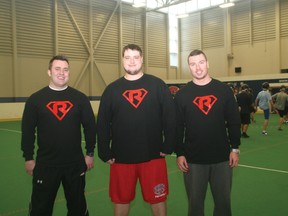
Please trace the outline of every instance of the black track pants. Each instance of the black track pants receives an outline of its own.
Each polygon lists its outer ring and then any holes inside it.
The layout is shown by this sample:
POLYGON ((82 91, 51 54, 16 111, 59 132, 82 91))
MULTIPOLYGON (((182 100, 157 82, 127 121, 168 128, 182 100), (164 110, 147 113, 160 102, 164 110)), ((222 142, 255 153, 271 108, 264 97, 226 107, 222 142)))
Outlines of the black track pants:
POLYGON ((31 201, 29 208, 29 216, 52 216, 53 208, 55 200, 60 184, 62 184, 64 189, 65 196, 67 203, 67 207, 68 211, 67 216, 88 216, 88 213, 86 201, 84 193, 85 187, 85 175, 86 167, 82 166, 60 167, 48 167, 36 164, 35 168, 33 172, 33 187, 31 201))

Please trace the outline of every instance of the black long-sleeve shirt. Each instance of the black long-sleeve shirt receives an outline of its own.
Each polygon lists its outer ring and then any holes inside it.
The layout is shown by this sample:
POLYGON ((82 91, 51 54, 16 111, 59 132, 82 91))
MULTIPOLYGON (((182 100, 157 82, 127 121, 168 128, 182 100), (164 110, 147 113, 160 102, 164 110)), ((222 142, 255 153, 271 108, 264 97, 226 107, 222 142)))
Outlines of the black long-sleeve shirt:
POLYGON ((94 152, 96 140, 96 126, 94 114, 89 100, 84 94, 74 88, 68 87, 67 89, 60 91, 53 90, 48 87, 46 87, 31 95, 26 102, 22 120, 22 133, 21 148, 23 152, 23 156, 26 161, 34 159, 35 140, 37 136, 37 155, 36 159, 37 163, 44 164, 48 166, 65 166, 85 162, 82 150, 82 128, 83 126, 87 152, 94 152))
POLYGON ((217 80, 213 79, 208 85, 200 86, 190 82, 177 93, 174 99, 176 104, 177 121, 176 146, 176 152, 177 156, 185 156, 188 163, 206 164, 222 162, 228 160, 231 148, 237 148, 240 144, 240 117, 236 101, 230 88, 225 84, 217 80))
POLYGON ((114 157, 118 163, 139 163, 153 159, 160 158, 160 152, 168 154, 173 152, 175 144, 175 122, 175 107, 173 98, 167 86, 162 80, 151 75, 144 74, 140 79, 133 81, 128 81, 123 77, 110 84, 105 90, 101 98, 99 109, 97 123, 98 137, 98 156, 105 162, 114 157))
POLYGON ((250 94, 245 90, 236 95, 237 98, 237 101, 238 105, 241 109, 240 108, 240 113, 245 114, 250 114, 252 109, 253 102, 254 102, 251 94, 250 94))

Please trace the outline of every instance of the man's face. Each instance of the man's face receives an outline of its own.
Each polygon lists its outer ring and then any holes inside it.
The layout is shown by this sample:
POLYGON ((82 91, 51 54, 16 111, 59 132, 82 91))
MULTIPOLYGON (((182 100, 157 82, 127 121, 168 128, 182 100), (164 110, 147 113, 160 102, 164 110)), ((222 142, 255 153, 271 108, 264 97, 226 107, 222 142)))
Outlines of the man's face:
POLYGON ((135 50, 134 50, 129 49, 124 52, 123 61, 123 66, 125 71, 130 75, 136 75, 142 72, 143 57, 141 56, 140 55, 139 51, 135 50))
POLYGON ((199 54, 201 55, 194 56, 190 56, 188 60, 189 67, 191 74, 193 78, 198 80, 202 80, 206 78, 208 74, 208 70, 209 66, 208 62, 203 54, 199 54))
POLYGON ((52 65, 51 69, 48 70, 48 74, 50 78, 50 86, 56 89, 60 89, 66 86, 68 86, 67 85, 69 78, 69 66, 67 62, 66 61, 58 60, 54 60, 52 64, 52 65))

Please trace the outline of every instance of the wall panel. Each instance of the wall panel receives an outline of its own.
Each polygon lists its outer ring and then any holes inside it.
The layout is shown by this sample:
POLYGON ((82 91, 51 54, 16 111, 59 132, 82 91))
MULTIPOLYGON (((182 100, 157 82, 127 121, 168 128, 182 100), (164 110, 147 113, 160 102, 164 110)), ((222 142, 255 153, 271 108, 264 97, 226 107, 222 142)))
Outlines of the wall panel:
POLYGON ((250 43, 251 31, 250 32, 251 22, 251 13, 250 1, 244 1, 246 2, 241 2, 237 4, 237 7, 232 7, 230 11, 231 11, 231 35, 232 43, 233 45, 248 44, 250 43))
POLYGON ((116 1, 105 1, 98 0, 92 1, 93 11, 93 29, 94 57, 96 61, 108 63, 114 62, 112 63, 118 63, 119 59, 118 51, 119 43, 119 19, 118 14, 119 8, 117 5, 116 1))
POLYGON ((280 33, 281 37, 286 38, 288 37, 288 0, 280 0, 280 33))
POLYGON ((169 33, 168 26, 168 16, 165 14, 160 13, 156 12, 151 12, 147 13, 147 32, 148 54, 148 66, 151 67, 167 68, 168 71, 168 60, 169 56, 168 45, 168 31, 169 33))
POLYGON ((180 50, 181 52, 186 51, 192 51, 192 50, 197 48, 201 48, 201 14, 199 13, 194 13, 196 14, 191 14, 189 17, 180 19, 179 25, 180 39, 180 50))
POLYGON ((56 11, 57 15, 57 38, 59 39, 58 44, 58 53, 65 54, 70 58, 74 58, 78 59, 83 57, 84 59, 88 57, 88 51, 85 45, 88 41, 89 37, 89 32, 88 28, 89 24, 89 20, 88 5, 81 2, 81 4, 73 1, 65 0, 60 0, 58 6, 58 11, 56 11))
POLYGON ((53 34, 54 34, 52 14, 53 13, 52 8, 53 8, 52 1, 40 0, 35 3, 35 0, 27 0, 23 1, 19 0, 16 0, 16 25, 17 51, 19 55, 28 56, 41 56, 50 57, 53 53, 53 34))
POLYGON ((224 13, 222 9, 221 8, 218 8, 207 11, 203 11, 201 18, 202 38, 202 45, 203 49, 219 47, 224 47, 224 13))
POLYGON ((123 5, 122 14, 122 40, 123 46, 133 43, 139 45, 143 50, 144 52, 145 32, 145 18, 146 18, 144 10, 140 8, 136 8, 136 10, 132 7, 129 5, 123 5))
POLYGON ((9 1, 0 1, 0 45, 0 54, 12 54, 12 48, 13 50, 12 43, 12 19, 11 2, 9 1))
POLYGON ((276 17, 275 4, 275 0, 253 0, 252 3, 252 38, 253 42, 257 42, 262 41, 275 39, 276 37, 276 17))

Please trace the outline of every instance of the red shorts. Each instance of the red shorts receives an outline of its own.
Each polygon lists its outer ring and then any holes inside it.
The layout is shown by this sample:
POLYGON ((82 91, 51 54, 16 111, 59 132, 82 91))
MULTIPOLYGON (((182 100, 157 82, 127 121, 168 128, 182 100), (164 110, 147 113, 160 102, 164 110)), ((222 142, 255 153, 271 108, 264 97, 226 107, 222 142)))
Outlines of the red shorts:
POLYGON ((168 193, 168 185, 167 168, 165 158, 156 159, 146 162, 135 164, 122 164, 116 163, 111 165, 110 170, 110 183, 109 194, 111 198, 112 202, 117 203, 127 204, 131 202, 135 197, 135 193, 137 181, 139 179, 141 187, 143 197, 144 201, 153 204, 165 201, 167 197, 168 193))

